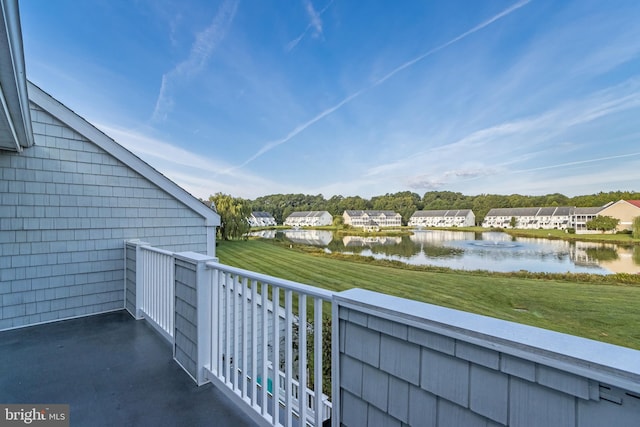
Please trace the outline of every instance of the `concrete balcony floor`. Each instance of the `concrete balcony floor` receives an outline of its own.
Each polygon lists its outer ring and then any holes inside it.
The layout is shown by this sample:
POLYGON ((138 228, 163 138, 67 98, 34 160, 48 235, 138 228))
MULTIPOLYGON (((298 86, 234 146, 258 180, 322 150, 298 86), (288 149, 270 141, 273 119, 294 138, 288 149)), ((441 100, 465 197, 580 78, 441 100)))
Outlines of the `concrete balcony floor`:
POLYGON ((171 346, 144 321, 136 321, 125 311, 111 313, 0 332, 0 403, 70 404, 70 426, 255 426, 254 422, 218 390, 210 384, 198 387, 173 359, 171 346))

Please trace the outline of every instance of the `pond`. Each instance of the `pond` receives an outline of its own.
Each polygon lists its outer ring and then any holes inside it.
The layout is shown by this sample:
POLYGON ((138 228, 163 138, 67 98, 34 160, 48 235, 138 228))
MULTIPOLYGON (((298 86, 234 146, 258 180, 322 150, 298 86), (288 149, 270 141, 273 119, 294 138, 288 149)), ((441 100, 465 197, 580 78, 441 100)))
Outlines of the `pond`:
POLYGON ((439 266, 465 270, 484 270, 506 272, 525 270, 533 272, 563 273, 567 272, 600 274, 623 273, 640 273, 640 246, 624 246, 607 243, 581 242, 514 237, 502 232, 474 232, 431 230, 414 230, 414 235, 401 237, 384 237, 336 236, 331 231, 317 230, 287 230, 283 231, 267 230, 250 234, 265 238, 278 238, 285 239, 294 243, 322 247, 328 251, 348 254, 373 257, 377 259, 394 260, 414 265, 424 265, 439 266))

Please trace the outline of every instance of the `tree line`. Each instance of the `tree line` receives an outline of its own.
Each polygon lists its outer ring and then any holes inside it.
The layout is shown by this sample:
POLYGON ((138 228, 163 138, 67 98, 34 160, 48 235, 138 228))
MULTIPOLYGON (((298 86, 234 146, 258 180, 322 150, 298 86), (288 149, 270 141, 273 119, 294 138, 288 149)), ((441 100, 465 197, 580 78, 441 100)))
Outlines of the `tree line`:
POLYGON ((341 216, 345 210, 391 210, 399 213, 402 217, 403 224, 407 224, 412 214, 418 210, 472 209, 476 217, 476 223, 480 224, 490 209, 494 208, 545 207, 561 206, 594 207, 621 200, 640 200, 640 193, 624 191, 602 192, 594 194, 569 197, 559 193, 548 194, 542 196, 483 194, 472 196, 465 195, 459 192, 443 191, 432 191, 424 193, 422 197, 416 193, 407 191, 375 196, 369 199, 358 196, 346 196, 337 195, 327 199, 321 194, 316 195, 294 194, 275 194, 259 197, 253 200, 239 198, 220 193, 210 196, 208 200, 214 203, 225 225, 219 229, 220 237, 225 240, 245 233, 249 228, 244 219, 248 217, 252 211, 263 211, 271 213, 280 225, 290 214, 297 211, 327 211, 334 216, 341 216))
POLYGON ((246 200, 252 211, 265 211, 271 213, 279 224, 294 211, 325 210, 334 216, 343 214, 344 210, 355 209, 393 210, 402 216, 403 224, 407 224, 412 214, 417 210, 472 209, 476 217, 476 223, 481 223, 489 210, 493 208, 546 207, 561 206, 594 207, 621 200, 640 200, 640 193, 624 191, 602 192, 594 194, 569 197, 559 193, 548 194, 542 196, 483 194, 472 196, 464 195, 460 192, 442 191, 432 191, 424 193, 422 197, 415 192, 405 191, 377 196, 367 199, 357 196, 334 196, 326 200, 323 195, 285 194, 276 194, 259 197, 254 200, 246 200))

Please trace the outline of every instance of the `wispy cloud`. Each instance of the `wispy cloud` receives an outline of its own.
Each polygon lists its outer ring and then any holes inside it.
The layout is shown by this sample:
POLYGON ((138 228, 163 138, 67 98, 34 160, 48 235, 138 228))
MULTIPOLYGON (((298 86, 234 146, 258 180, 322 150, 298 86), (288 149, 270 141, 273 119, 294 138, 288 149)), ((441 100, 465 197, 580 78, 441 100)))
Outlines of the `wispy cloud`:
MULTIPOLYGON (((583 136, 579 143, 567 142, 571 135, 584 135, 584 129, 588 129, 594 122, 637 109, 640 105, 640 80, 634 78, 620 84, 591 94, 583 98, 571 100, 540 114, 517 119, 474 131, 451 142, 406 155, 398 159, 371 167, 362 174, 365 178, 388 182, 392 180, 414 189, 430 190, 447 188, 473 180, 495 176, 494 184, 502 185, 512 181, 515 175, 541 175, 534 172, 601 164, 610 161, 627 159, 640 156, 640 152, 634 149, 602 155, 603 143, 596 137, 592 140, 583 136), (422 171, 418 174, 412 175, 406 171, 422 171), (569 161, 558 161, 558 159, 573 159, 569 161), (594 154, 589 158, 585 158, 590 152, 594 154)), ((630 141, 634 139, 633 135, 629 135, 630 141)))
POLYGON ((348 96, 335 105, 325 110, 306 122, 296 127, 284 137, 278 140, 267 143, 263 147, 241 164, 234 168, 242 168, 273 149, 289 141, 297 135, 309 127, 322 119, 338 110, 364 93, 380 85, 399 72, 412 66, 439 51, 446 48, 463 39, 477 32, 526 5, 531 0, 524 0, 517 3, 479 24, 443 44, 420 55, 411 60, 406 62, 395 68, 390 72, 367 87, 363 88, 348 96))
POLYGON ((303 188, 293 187, 289 184, 281 184, 244 171, 237 171, 229 176, 219 177, 213 172, 218 170, 227 169, 229 165, 218 159, 207 157, 201 154, 196 154, 165 141, 149 136, 142 131, 138 131, 105 124, 96 124, 96 126, 123 146, 160 171, 166 176, 197 197, 206 198, 211 194, 219 191, 245 197, 257 197, 262 194, 264 187, 273 192, 288 192, 293 189, 303 193, 303 188))
POLYGON ((176 81, 182 78, 188 78, 198 73, 204 68, 215 49, 226 36, 232 24, 238 5, 238 0, 225 0, 218 10, 210 25, 196 35, 194 42, 191 47, 188 57, 182 62, 178 64, 171 70, 165 73, 162 77, 159 93, 152 116, 152 121, 161 121, 166 119, 173 107, 173 100, 171 92, 176 81))
POLYGON ((444 49, 477 32, 481 30, 502 18, 503 18, 531 2, 531 0, 522 0, 517 3, 479 24, 448 41, 408 61, 394 69, 386 75, 376 81, 373 85, 374 87, 382 83, 401 71, 444 49))
POLYGON ((293 50, 308 33, 312 31, 312 37, 317 38, 323 35, 323 25, 321 17, 324 13, 331 5, 334 1, 332 0, 322 9, 319 12, 315 10, 311 0, 304 0, 305 9, 309 17, 310 22, 302 33, 288 43, 285 48, 288 53, 293 50))

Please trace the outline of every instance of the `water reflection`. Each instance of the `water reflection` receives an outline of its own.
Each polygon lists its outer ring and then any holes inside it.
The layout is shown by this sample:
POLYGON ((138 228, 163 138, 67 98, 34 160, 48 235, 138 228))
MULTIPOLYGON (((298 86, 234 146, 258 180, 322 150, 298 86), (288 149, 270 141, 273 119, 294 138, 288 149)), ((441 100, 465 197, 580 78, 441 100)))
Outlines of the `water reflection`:
POLYGON ((298 244, 304 244, 314 246, 327 246, 333 239, 333 234, 331 231, 319 230, 302 230, 299 229, 295 230, 288 230, 284 231, 284 236, 291 241, 298 244))
POLYGON ((362 247, 366 246, 369 247, 383 245, 397 245, 401 243, 402 239, 401 237, 391 237, 379 236, 373 237, 351 236, 345 236, 342 240, 345 247, 350 247, 357 246, 362 247))
POLYGON ((412 236, 396 237, 377 236, 373 237, 354 236, 334 237, 332 232, 323 230, 289 230, 282 232, 267 230, 250 234, 265 238, 285 238, 294 243, 325 247, 328 251, 371 256, 378 259, 395 260, 414 265, 431 265, 470 270, 511 271, 525 270, 535 272, 583 272, 599 274, 620 273, 640 273, 640 246, 627 247, 608 243, 580 242, 515 237, 499 232, 483 232, 479 233, 435 230, 417 230, 412 236))

